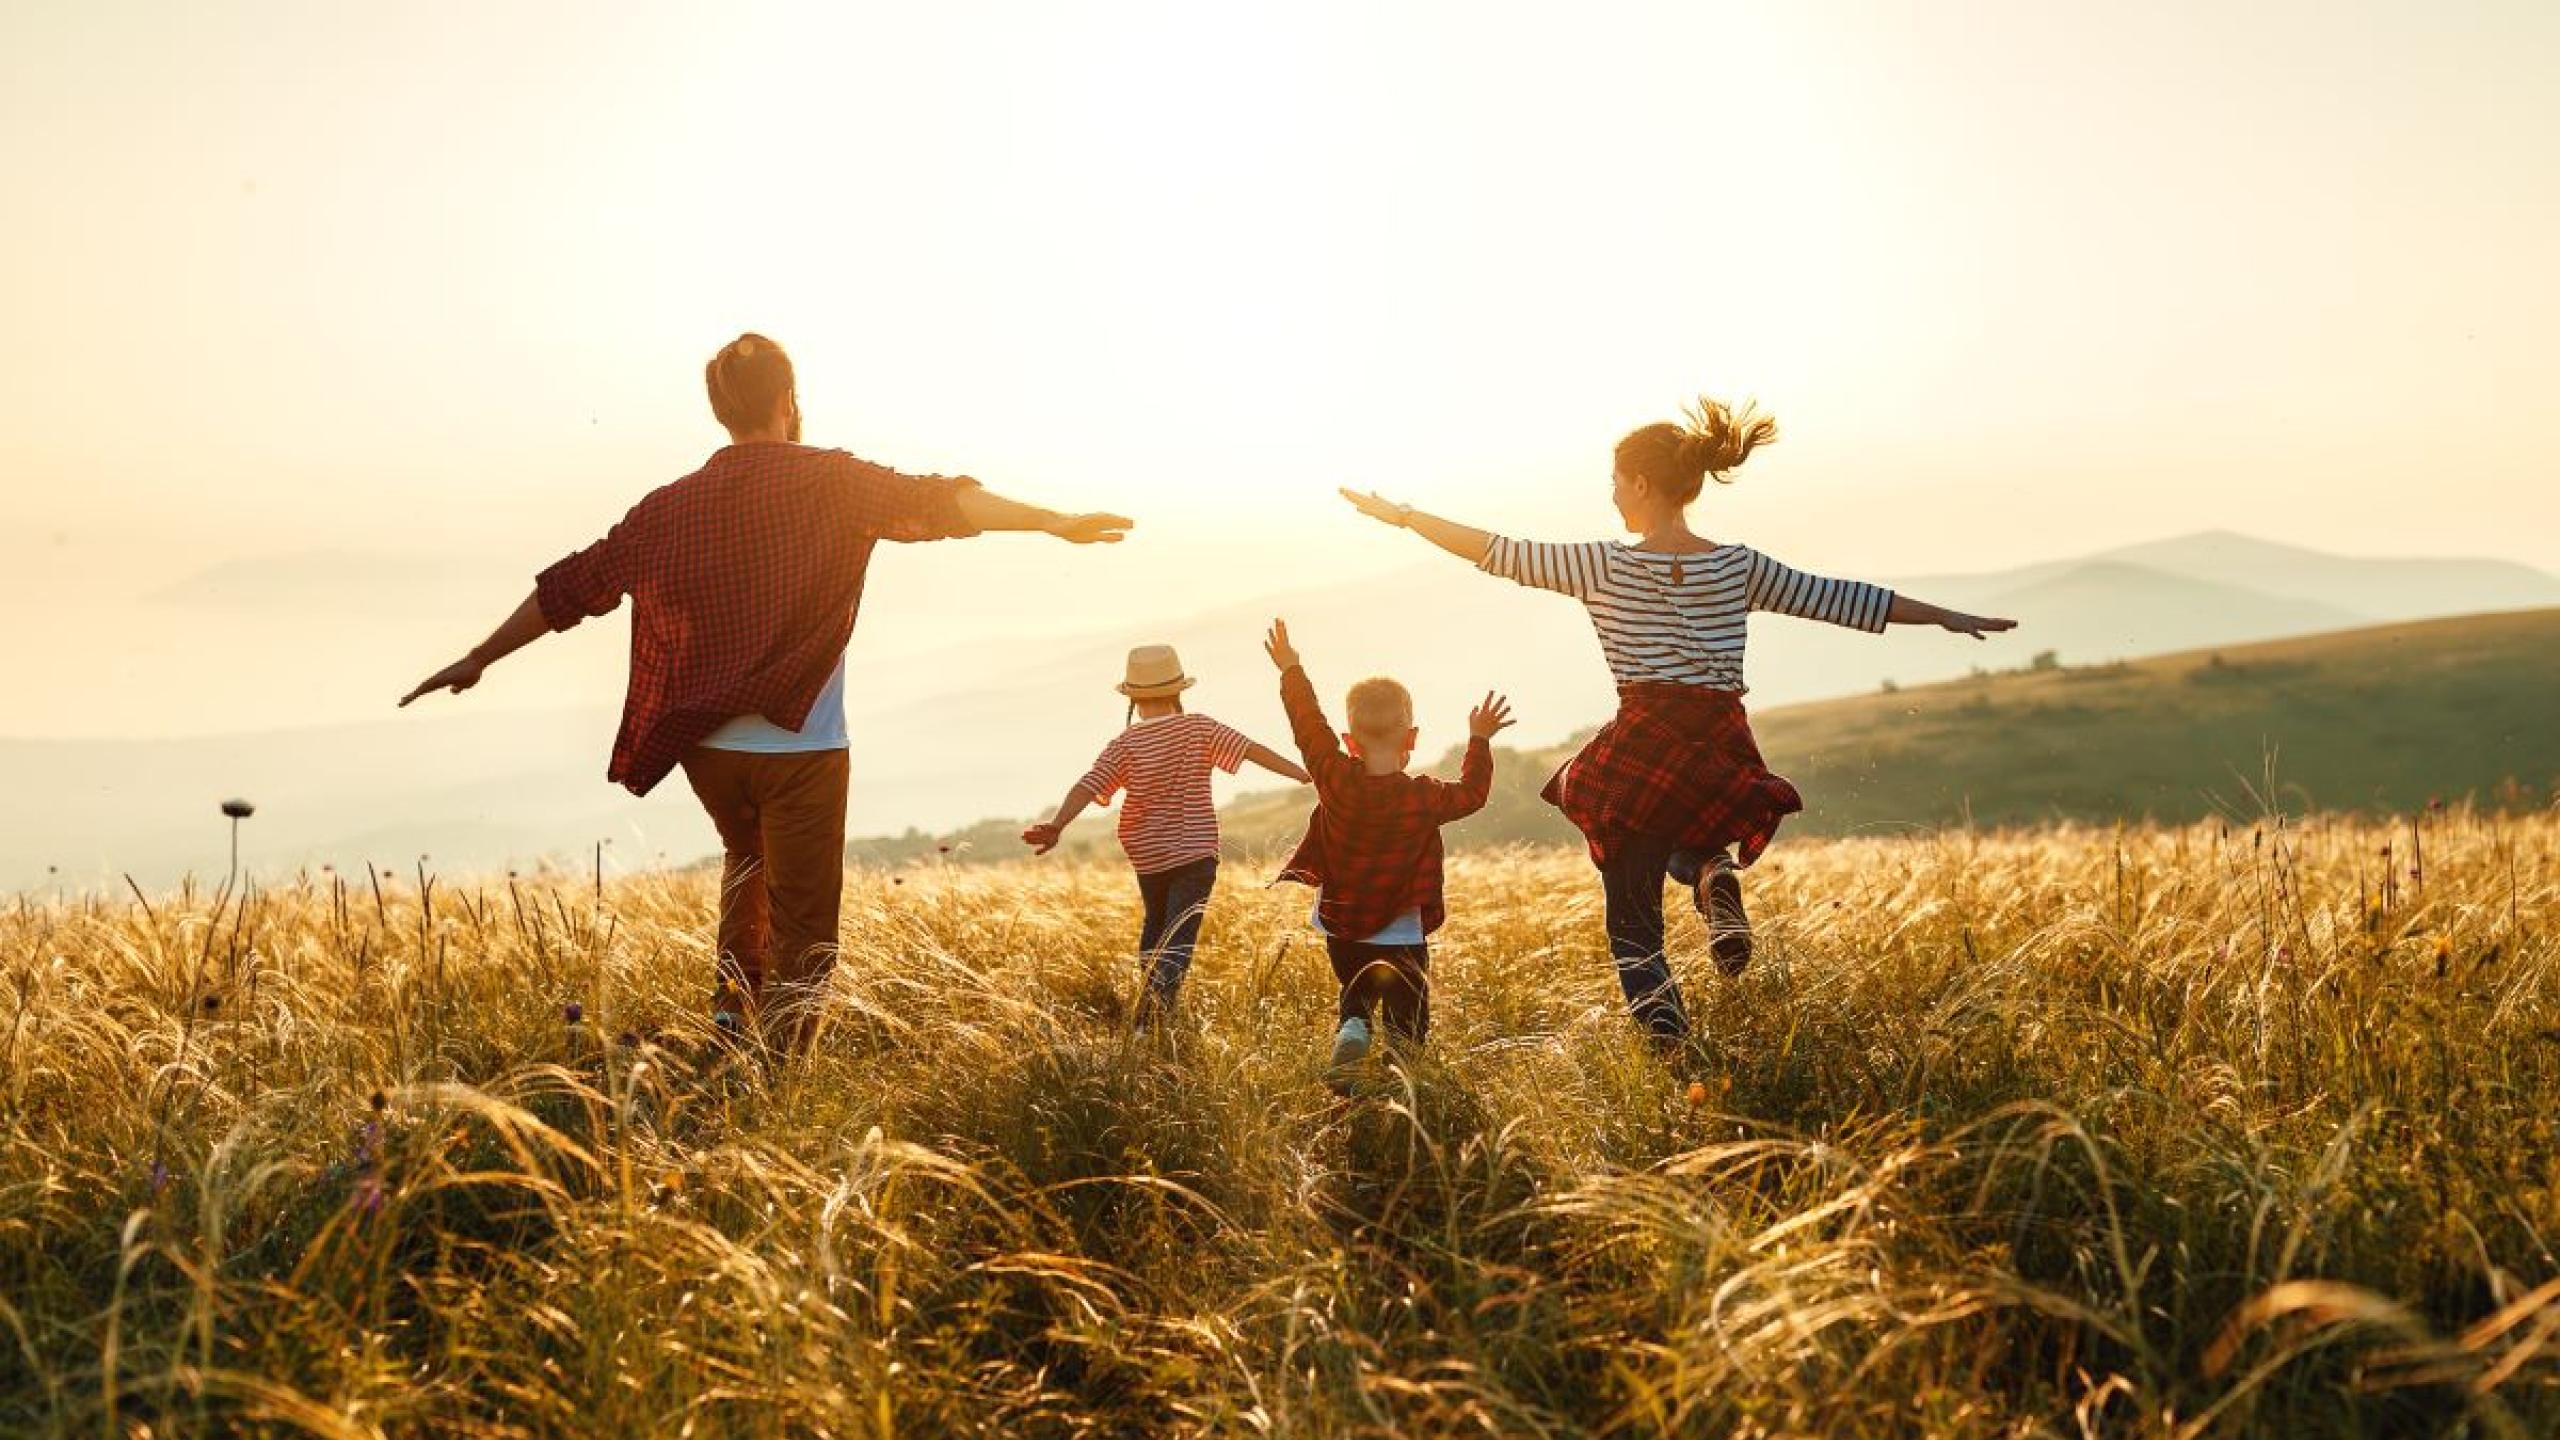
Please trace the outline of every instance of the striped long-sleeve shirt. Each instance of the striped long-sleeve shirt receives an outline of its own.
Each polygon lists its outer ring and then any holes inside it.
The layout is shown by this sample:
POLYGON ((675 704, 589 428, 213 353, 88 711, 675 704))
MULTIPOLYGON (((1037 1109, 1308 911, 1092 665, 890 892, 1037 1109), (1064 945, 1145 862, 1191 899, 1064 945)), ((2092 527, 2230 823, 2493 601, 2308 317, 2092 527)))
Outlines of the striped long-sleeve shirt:
POLYGON ((1747 616, 1753 610, 1766 610, 1872 632, 1883 631, 1894 594, 1874 584, 1823 578, 1790 568, 1744 545, 1726 545, 1687 555, 1638 549, 1619 542, 1542 543, 1494 537, 1480 568, 1487 573, 1577 598, 1585 606, 1617 682, 1668 682, 1742 693, 1747 616))

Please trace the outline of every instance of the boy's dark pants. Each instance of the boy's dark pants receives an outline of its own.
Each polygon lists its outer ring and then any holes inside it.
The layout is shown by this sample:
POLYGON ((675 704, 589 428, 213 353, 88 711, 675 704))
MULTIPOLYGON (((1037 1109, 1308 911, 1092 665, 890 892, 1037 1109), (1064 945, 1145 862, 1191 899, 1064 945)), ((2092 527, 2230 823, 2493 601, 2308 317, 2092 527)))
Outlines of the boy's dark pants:
POLYGON ((1328 936, 1327 953, 1340 988, 1338 1019, 1366 1018, 1374 1007, 1390 1032, 1417 1044, 1426 1039, 1429 1022, 1428 944, 1379 945, 1328 936))
POLYGON ((1652 837, 1629 835, 1610 838, 1610 860, 1602 869, 1607 935, 1623 991, 1635 1022, 1658 1044, 1675 1044, 1688 1036, 1689 1023, 1681 995, 1665 956, 1663 888, 1666 877, 1692 887, 1711 857, 1652 837))
POLYGON ((1140 1019, 1171 1006, 1191 964, 1200 928, 1216 879, 1220 861, 1212 856, 1160 871, 1138 875, 1144 911, 1139 947, 1145 969, 1145 987, 1140 999, 1140 1019))
POLYGON ((775 1044, 790 1054, 804 1049, 814 1033, 819 998, 835 964, 844 873, 844 832, 849 770, 847 750, 754 754, 697 747, 682 762, 689 782, 716 826, 724 851, 714 1009, 761 1021, 775 1044))

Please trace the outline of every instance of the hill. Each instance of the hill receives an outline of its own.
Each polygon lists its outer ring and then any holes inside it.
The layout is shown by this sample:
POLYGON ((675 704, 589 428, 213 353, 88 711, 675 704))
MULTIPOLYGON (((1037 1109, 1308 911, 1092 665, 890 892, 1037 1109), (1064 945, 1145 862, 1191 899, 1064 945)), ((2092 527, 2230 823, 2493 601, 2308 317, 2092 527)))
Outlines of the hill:
MULTIPOLYGON (((2560 772, 2560 608, 2385 626, 2099 666, 2034 668, 1769 710, 1754 718, 1765 755, 1806 794, 1807 811, 1790 822, 1791 833, 1832 834, 1960 822, 2000 824, 2152 818, 2168 822, 2262 813, 2270 796, 2285 809, 2396 811, 2466 795, 2485 802, 2549 799, 2560 772)), ((1453 845, 1574 841, 1573 831, 1535 793, 1573 747, 1568 745, 1498 752, 1496 793, 1484 812, 1449 831, 1453 845)), ((1300 832, 1310 802, 1301 791, 1244 795, 1221 811, 1230 849, 1248 855, 1283 847, 1300 832)), ((885 863, 930 854, 1014 854, 1013 826, 993 822, 939 840, 919 834, 857 845, 856 858, 885 863)), ((1108 820, 1079 827, 1078 850, 1107 849, 1108 820)), ((1442 756, 1436 773, 1455 773, 1455 751, 1442 756)))

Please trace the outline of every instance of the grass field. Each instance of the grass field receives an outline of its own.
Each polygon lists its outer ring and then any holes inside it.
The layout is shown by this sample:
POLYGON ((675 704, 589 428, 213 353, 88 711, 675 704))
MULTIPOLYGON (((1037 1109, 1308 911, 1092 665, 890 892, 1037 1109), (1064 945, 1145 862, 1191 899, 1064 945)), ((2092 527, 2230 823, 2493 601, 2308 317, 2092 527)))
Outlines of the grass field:
POLYGON ((1135 890, 1118 867, 1033 865, 857 874, 831 1026, 815 1059, 779 1074, 693 1064, 713 891, 698 872, 605 882, 561 874, 471 885, 313 875, 248 891, 21 901, 1 919, 0 1433, 104 1435, 1857 1435, 1861 1436, 2548 1435, 2560 1426, 2560 820, 2450 809, 2420 819, 1783 842, 1751 877, 1763 958, 1741 981, 1714 977, 1691 917, 1674 934, 1705 1042, 1669 1069, 1635 1045, 1599 945, 1596 883, 1570 851, 1484 852, 1454 862, 1431 1047, 1343 1104, 1322 1083, 1332 994, 1297 892, 1231 866, 1174 1034, 1127 1037, 1135 890))

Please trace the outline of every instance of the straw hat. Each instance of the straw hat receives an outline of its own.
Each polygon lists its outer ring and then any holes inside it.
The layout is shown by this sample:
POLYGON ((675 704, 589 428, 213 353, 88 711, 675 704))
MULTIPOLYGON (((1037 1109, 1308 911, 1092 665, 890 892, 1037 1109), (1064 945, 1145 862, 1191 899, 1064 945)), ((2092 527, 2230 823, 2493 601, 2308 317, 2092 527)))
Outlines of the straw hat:
POLYGON ((1119 693, 1134 700, 1168 698, 1192 687, 1197 681, 1186 675, 1178 655, 1172 646, 1164 645, 1147 645, 1133 648, 1127 656, 1125 681, 1116 687, 1119 693))

